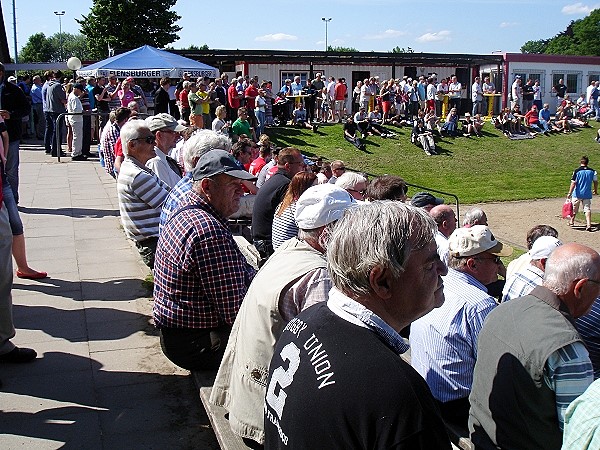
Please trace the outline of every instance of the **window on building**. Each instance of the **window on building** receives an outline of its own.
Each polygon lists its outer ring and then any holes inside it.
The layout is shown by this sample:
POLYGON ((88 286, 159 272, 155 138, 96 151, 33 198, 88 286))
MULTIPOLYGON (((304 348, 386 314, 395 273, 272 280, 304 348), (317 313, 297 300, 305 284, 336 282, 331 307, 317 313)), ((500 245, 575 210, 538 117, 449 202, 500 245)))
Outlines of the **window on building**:
POLYGON ((592 81, 599 81, 600 79, 600 73, 596 72, 589 72, 588 75, 587 86, 589 86, 592 81))
POLYGON ((289 79, 293 81, 296 76, 300 76, 301 78, 301 82, 303 86, 306 84, 306 80, 308 79, 308 72, 281 72, 281 81, 280 88, 284 83, 286 79, 289 79))
POLYGON ((573 72, 569 73, 561 72, 553 72, 552 77, 552 86, 554 86, 558 83, 560 79, 563 79, 564 84, 567 86, 567 92, 571 94, 576 94, 580 92, 581 88, 582 76, 582 72, 573 72))

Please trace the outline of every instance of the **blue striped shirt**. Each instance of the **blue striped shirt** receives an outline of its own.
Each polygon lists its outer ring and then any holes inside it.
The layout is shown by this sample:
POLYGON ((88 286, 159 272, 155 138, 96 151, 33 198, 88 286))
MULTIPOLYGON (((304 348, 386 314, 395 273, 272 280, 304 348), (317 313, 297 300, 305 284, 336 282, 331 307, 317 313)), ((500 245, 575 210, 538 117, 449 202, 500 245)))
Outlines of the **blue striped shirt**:
POLYGON ((576 321, 576 327, 586 345, 594 370, 594 379, 600 378, 600 298, 597 298, 588 314, 577 319, 576 321))
POLYGON ((502 294, 502 302, 521 297, 529 294, 533 288, 542 284, 544 272, 535 266, 529 264, 526 268, 521 271, 515 273, 507 278, 502 294))
POLYGON ((477 339, 486 317, 496 305, 495 300, 487 294, 485 286, 468 274, 449 268, 447 276, 443 277, 445 301, 443 305, 412 323, 410 335, 411 353, 411 364, 426 380, 435 398, 442 402, 446 402, 468 397, 472 387, 474 367, 477 355, 477 339))
POLYGON ((160 216, 159 231, 163 229, 162 228, 166 223, 172 213, 179 209, 179 204, 185 199, 188 192, 192 189, 193 181, 191 172, 189 172, 172 188, 163 205, 160 216))
POLYGON ((546 362, 544 370, 544 380, 550 389, 555 392, 555 399, 558 419, 561 430, 563 430, 565 414, 568 406, 578 397, 582 394, 593 381, 593 369, 585 346, 580 342, 575 342, 559 349, 550 355, 546 362))

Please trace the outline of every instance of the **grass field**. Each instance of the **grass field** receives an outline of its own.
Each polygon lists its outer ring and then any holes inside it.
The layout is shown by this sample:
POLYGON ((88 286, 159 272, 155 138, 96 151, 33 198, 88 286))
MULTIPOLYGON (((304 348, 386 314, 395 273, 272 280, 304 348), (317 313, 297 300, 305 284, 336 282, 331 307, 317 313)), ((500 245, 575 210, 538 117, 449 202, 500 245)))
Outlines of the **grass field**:
POLYGON ((376 175, 389 174, 400 175, 409 183, 426 186, 458 195, 461 203, 535 199, 566 196, 572 171, 578 166, 580 157, 584 154, 589 155, 591 167, 600 166, 600 145, 594 141, 599 124, 591 121, 591 127, 577 130, 570 134, 539 135, 533 139, 512 141, 505 137, 487 122, 483 130, 483 138, 466 137, 435 139, 440 156, 426 156, 421 148, 410 143, 410 128, 389 128, 398 134, 397 138, 384 140, 378 137, 370 137, 366 140, 367 150, 363 152, 357 149, 343 139, 342 125, 330 125, 321 127, 316 135, 309 130, 287 127, 273 128, 268 131, 275 145, 296 147, 309 156, 322 156, 327 160, 342 159, 349 168, 376 175))

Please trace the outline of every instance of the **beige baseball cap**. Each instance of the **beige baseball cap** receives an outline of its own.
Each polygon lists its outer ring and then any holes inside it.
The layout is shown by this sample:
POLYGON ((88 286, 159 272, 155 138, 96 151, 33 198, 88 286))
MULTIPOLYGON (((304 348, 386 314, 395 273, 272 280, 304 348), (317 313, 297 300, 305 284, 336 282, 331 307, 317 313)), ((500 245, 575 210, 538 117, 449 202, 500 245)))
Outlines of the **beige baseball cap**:
POLYGON ((469 228, 459 228, 454 231, 448 240, 449 250, 450 254, 455 257, 464 257, 473 256, 484 252, 488 252, 497 256, 509 256, 513 253, 513 248, 496 240, 489 227, 482 225, 475 225, 469 228))

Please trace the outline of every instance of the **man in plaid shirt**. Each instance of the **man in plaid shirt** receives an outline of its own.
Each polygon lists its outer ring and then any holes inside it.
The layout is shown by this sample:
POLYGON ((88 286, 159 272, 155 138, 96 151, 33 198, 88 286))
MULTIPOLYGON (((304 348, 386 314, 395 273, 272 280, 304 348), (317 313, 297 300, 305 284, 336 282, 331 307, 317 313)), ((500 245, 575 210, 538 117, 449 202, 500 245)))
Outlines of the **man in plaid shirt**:
POLYGON ((212 150, 201 156, 192 174, 194 182, 192 189, 165 223, 159 236, 154 269, 154 322, 160 331, 161 345, 164 353, 173 363, 188 370, 215 369, 219 366, 232 325, 255 272, 238 248, 227 224, 227 218, 237 211, 243 192, 241 180, 256 180, 248 172, 240 170, 229 153, 222 150, 212 150))

